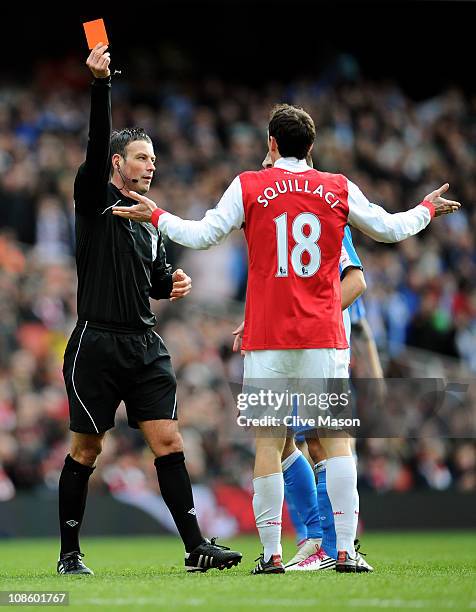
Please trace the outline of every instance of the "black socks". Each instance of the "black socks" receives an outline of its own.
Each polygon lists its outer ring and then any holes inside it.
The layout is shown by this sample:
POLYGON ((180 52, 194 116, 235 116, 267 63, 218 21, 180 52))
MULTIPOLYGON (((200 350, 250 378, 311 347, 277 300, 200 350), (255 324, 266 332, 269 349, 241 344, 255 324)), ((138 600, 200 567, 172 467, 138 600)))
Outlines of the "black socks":
POLYGON ((89 478, 95 468, 84 465, 76 461, 68 454, 65 459, 64 465, 59 482, 59 513, 61 540, 61 555, 74 551, 80 551, 79 540, 79 533, 84 513, 86 502, 89 478))
MULTIPOLYGON (((184 452, 177 452, 165 456, 156 458, 155 463, 162 496, 171 513, 187 552, 191 552, 204 541, 199 528, 196 516, 190 479, 185 464, 184 452)), ((68 454, 66 458, 59 482, 59 512, 61 539, 61 555, 74 551, 80 551, 79 538, 79 533, 85 509, 89 477, 95 469, 79 463, 68 454)))
POLYGON ((191 552, 204 541, 199 528, 196 516, 190 479, 185 464, 185 458, 183 452, 176 452, 168 455, 156 458, 154 462, 157 472, 160 489, 164 500, 171 513, 184 544, 186 552, 191 552))

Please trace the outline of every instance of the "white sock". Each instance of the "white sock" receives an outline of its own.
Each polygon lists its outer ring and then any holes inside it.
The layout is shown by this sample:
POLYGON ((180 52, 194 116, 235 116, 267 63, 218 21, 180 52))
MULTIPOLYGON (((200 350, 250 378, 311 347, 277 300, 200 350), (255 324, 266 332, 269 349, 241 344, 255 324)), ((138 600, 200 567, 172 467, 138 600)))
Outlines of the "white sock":
POLYGON ((357 528, 358 516, 357 472, 354 458, 351 456, 340 456, 327 459, 327 474, 326 479, 328 495, 333 509, 336 537, 337 540, 336 545, 337 551, 346 550, 351 557, 355 556, 354 542, 357 528))
MULTIPOLYGON (((355 509, 357 513, 357 522, 356 531, 357 533, 358 526, 360 507, 360 502, 359 493, 356 485, 355 490, 355 509)), ((355 451, 354 450, 353 457, 354 459, 356 464, 357 476, 358 474, 358 457, 355 451)))
POLYGON ((254 488, 253 507, 256 524, 264 551, 264 562, 268 561, 272 555, 278 554, 282 557, 281 536, 282 510, 284 498, 284 482, 282 472, 256 478, 253 481, 254 488))

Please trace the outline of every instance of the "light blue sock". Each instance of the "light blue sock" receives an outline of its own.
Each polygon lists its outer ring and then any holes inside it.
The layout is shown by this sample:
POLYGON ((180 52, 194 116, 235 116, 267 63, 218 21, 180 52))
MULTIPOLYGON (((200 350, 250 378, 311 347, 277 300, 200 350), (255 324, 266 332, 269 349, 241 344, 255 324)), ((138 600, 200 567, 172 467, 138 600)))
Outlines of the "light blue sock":
POLYGON ((289 493, 289 487, 285 484, 284 490, 285 494, 285 498, 292 523, 296 533, 296 543, 298 544, 303 541, 307 539, 307 530, 306 526, 302 520, 293 502, 292 497, 289 493))
POLYGON ((285 487, 285 493, 286 499, 291 501, 291 505, 295 507, 296 511, 306 528, 307 531, 306 538, 322 538, 322 531, 319 518, 319 510, 315 479, 313 471, 308 461, 298 449, 282 462, 285 487))
POLYGON ((337 558, 336 541, 336 536, 333 512, 330 500, 327 493, 326 480, 326 460, 316 463, 315 470, 317 481, 317 494, 319 502, 320 517, 320 521, 322 529, 323 537, 321 546, 329 557, 337 558))

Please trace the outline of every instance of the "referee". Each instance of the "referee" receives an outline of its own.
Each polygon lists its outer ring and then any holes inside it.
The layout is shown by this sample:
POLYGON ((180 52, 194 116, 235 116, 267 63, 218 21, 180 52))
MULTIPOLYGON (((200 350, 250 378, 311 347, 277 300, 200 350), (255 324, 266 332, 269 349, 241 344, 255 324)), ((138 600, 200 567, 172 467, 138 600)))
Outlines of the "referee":
POLYGON ((178 300, 191 291, 191 280, 181 269, 173 273, 167 263, 161 234, 150 224, 143 224, 113 216, 112 209, 115 205, 132 205, 136 202, 128 196, 130 189, 143 194, 148 192, 155 169, 155 158, 151 139, 142 129, 134 128, 111 133, 110 58, 106 45, 99 43, 91 52, 86 63, 93 75, 89 132, 86 159, 78 170, 74 187, 76 230, 76 258, 78 278, 78 322, 66 346, 63 371, 69 402, 72 443, 59 480, 59 512, 61 548, 57 569, 58 574, 94 574, 82 561, 79 534, 85 508, 89 478, 93 471, 106 431, 114 426, 115 413, 122 399, 125 403, 129 426, 141 429, 154 455, 160 489, 185 546, 185 567, 187 571, 205 571, 211 568, 228 568, 239 563, 242 555, 202 537, 197 521, 190 480, 185 464, 182 439, 177 422, 176 380, 169 355, 161 338, 152 330, 157 321, 150 308, 149 298, 178 300))

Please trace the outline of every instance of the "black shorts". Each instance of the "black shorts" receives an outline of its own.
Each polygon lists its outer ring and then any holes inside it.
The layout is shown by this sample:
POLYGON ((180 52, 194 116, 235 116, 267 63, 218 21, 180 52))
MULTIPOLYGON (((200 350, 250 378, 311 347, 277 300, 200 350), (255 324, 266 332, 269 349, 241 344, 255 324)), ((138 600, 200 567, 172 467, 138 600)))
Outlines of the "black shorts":
POLYGON ((78 321, 65 349, 63 372, 69 403, 71 431, 82 433, 101 433, 113 427, 116 411, 121 401, 125 403, 129 426, 137 428, 140 421, 167 419, 177 420, 176 379, 169 355, 161 338, 152 330, 135 333, 106 329, 90 322, 78 321))

